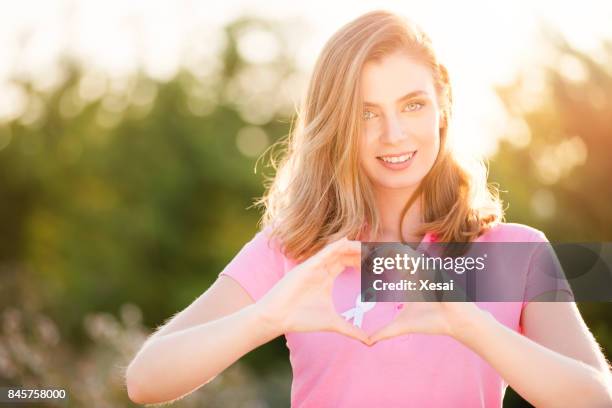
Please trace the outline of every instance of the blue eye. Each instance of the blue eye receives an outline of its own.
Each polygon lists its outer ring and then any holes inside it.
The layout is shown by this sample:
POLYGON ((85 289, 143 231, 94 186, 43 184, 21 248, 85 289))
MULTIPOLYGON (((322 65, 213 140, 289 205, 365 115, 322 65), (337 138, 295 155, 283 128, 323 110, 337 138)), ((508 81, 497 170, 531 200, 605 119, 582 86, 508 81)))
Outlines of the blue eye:
POLYGON ((407 110, 410 111, 414 111, 422 109, 425 105, 424 103, 418 102, 414 102, 407 104, 406 107, 417 106, 418 106, 418 108, 410 109, 407 110))
POLYGON ((364 113, 364 120, 368 120, 374 117, 375 116, 373 112, 368 110, 367 109, 364 113), (368 116, 368 114, 370 114, 373 116, 368 116))
MULTIPOLYGON (((406 105, 403 111, 406 112, 414 112, 422 109, 426 104, 423 102, 411 102, 406 105)), ((377 116, 376 114, 369 110, 365 110, 364 113, 363 119, 367 121, 377 116)))

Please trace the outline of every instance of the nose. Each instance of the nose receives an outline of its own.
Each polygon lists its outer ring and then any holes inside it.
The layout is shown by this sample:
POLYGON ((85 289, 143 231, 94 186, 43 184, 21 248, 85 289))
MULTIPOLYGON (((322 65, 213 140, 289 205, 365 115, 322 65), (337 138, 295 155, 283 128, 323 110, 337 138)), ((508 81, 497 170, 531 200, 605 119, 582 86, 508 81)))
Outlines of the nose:
POLYGON ((406 134, 403 130, 401 121, 399 119, 396 115, 387 115, 388 118, 386 122, 386 127, 382 135, 381 139, 385 142, 391 144, 396 144, 406 138, 406 134))

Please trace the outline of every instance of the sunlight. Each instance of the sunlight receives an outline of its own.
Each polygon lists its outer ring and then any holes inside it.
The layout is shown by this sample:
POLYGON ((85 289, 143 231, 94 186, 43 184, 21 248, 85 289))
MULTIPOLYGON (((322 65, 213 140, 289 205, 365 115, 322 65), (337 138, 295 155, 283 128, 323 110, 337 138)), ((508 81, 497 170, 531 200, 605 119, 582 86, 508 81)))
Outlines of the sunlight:
MULTIPOLYGON (((346 1, 310 1, 306 3, 287 3, 279 0, 223 2, 212 8, 196 1, 108 2, 55 0, 55 2, 29 1, 9 3, 0 18, 0 83, 17 74, 34 78, 41 88, 52 88, 63 80, 55 65, 60 52, 67 50, 76 55, 80 63, 92 70, 107 72, 110 77, 127 75, 142 67, 152 78, 163 81, 172 78, 181 66, 207 74, 211 69, 198 68, 199 65, 216 66, 208 54, 225 40, 222 36, 210 34, 227 22, 241 15, 251 15, 274 19, 286 24, 286 39, 303 72, 307 74, 323 44, 336 29, 362 13, 379 7, 401 13, 416 21, 429 33, 442 61, 449 69, 454 90, 455 105, 452 131, 457 148, 488 156, 495 152, 498 140, 514 125, 504 111, 493 89, 493 85, 509 83, 518 71, 528 71, 531 64, 547 55, 540 42, 539 28, 545 23, 559 30, 576 46, 597 54, 602 38, 612 38, 609 22, 612 15, 612 3, 582 2, 578 4, 560 4, 547 0, 536 2, 519 1, 500 5, 485 1, 457 2, 440 0, 425 2, 406 1, 401 3, 386 0, 358 3, 346 1), (552 5, 556 12, 548 13, 552 5)), ((263 64, 275 60, 279 50, 274 36, 261 29, 247 29, 240 37, 237 51, 249 62, 263 64)), ((104 86, 93 73, 81 85, 80 92, 85 99, 97 99, 104 86)), ((584 69, 579 62, 566 58, 561 61, 561 73, 575 80, 584 80, 584 69)), ((16 94, 12 91, 0 109, 3 121, 20 113, 16 94)), ((295 105, 306 88, 303 82, 301 87, 293 87, 289 96, 295 105)), ((535 104, 539 98, 533 91, 526 98, 535 104)))

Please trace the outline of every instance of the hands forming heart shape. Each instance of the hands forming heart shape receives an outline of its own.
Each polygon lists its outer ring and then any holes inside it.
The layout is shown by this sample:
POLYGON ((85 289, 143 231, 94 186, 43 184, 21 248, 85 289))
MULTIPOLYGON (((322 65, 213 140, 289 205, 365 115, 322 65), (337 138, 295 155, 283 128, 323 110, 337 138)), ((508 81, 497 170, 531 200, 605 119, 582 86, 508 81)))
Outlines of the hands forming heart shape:
POLYGON ((360 328, 350 323, 338 314, 332 301, 332 289, 335 278, 347 267, 361 268, 361 243, 343 238, 326 246, 314 255, 288 272, 258 303, 267 324, 280 335, 287 332, 332 331, 354 338, 369 346, 379 341, 408 333, 437 334, 459 337, 470 318, 476 313, 483 312, 471 302, 416 302, 405 303, 403 308, 389 324, 370 336, 360 328))

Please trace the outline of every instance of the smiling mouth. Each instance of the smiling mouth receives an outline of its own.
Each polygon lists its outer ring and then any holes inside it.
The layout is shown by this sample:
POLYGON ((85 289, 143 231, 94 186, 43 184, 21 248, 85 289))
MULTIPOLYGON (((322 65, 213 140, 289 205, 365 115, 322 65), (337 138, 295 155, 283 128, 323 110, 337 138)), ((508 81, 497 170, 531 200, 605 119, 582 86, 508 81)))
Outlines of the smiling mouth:
POLYGON ((377 156, 377 160, 378 159, 387 163, 395 164, 399 163, 403 163, 409 160, 415 155, 417 151, 415 150, 416 151, 402 153, 400 154, 393 155, 377 156))

